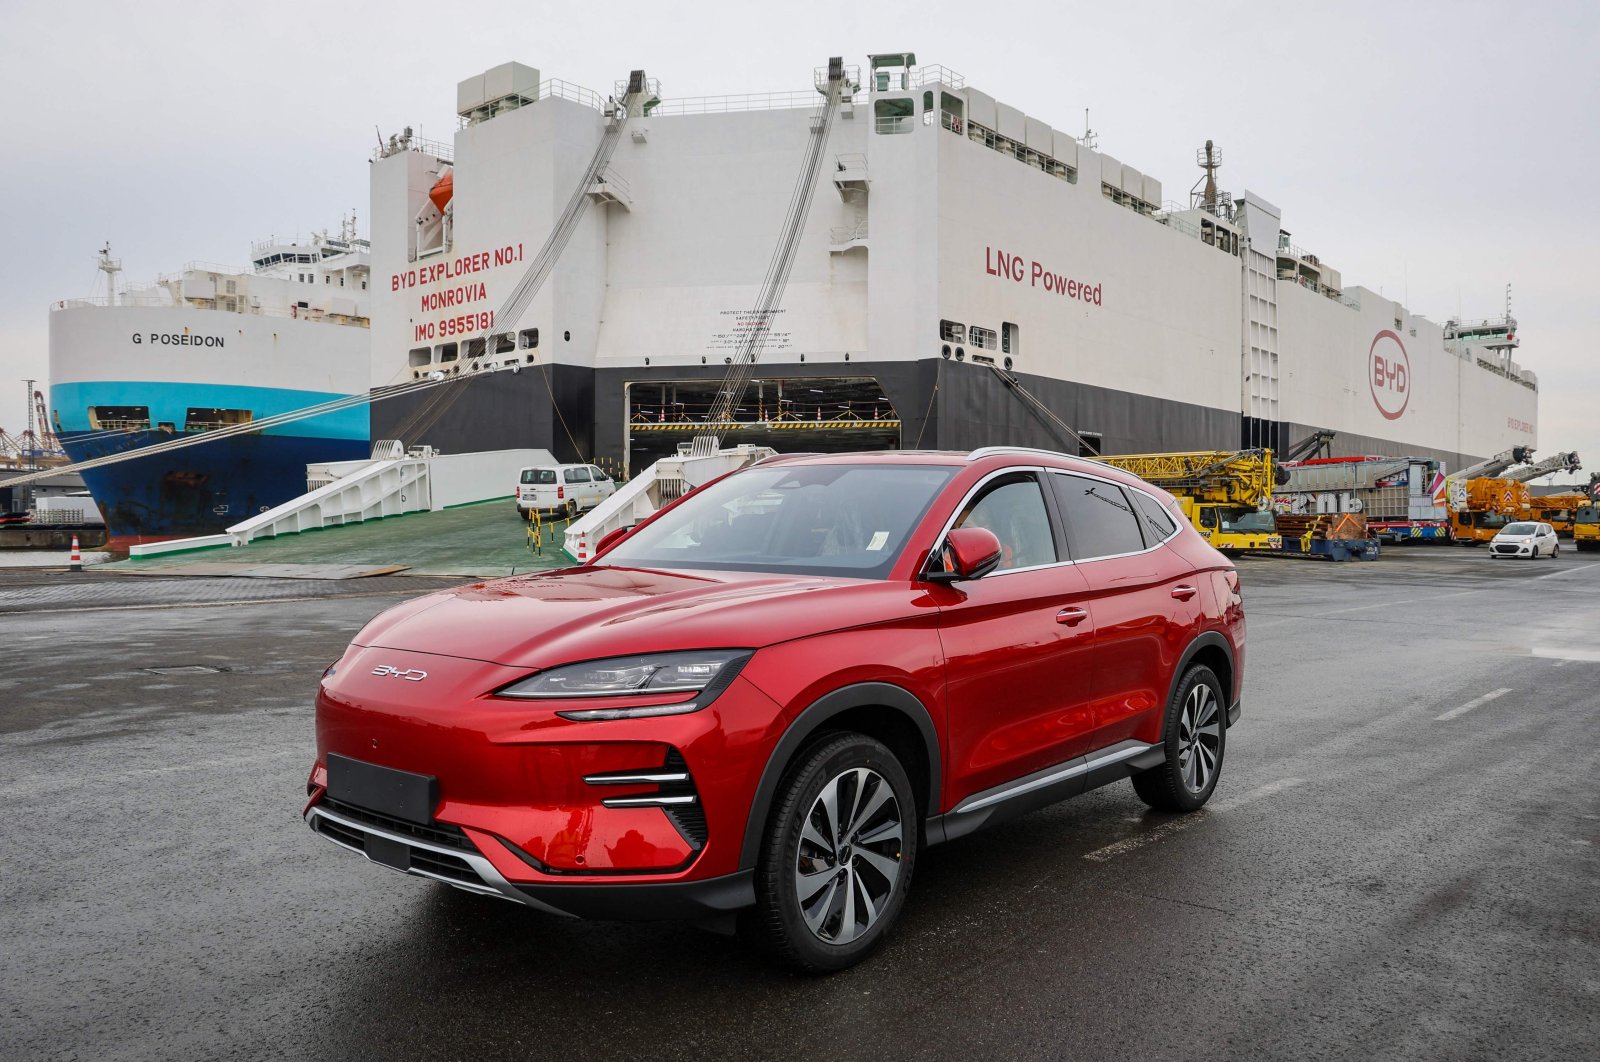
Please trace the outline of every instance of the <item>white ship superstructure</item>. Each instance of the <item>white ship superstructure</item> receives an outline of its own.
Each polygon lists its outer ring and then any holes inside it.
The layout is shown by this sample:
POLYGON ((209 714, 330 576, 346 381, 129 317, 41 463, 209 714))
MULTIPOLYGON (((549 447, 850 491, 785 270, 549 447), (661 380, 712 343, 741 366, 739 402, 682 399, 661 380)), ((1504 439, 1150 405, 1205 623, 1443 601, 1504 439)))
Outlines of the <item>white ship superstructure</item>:
MULTIPOLYGON (((73 460, 79 461, 250 422, 368 391, 372 386, 369 338, 370 266, 368 242, 355 236, 353 220, 339 234, 257 242, 249 269, 197 262, 147 285, 119 290, 120 263, 105 249, 99 259, 109 287, 105 296, 56 302, 50 317, 50 402, 55 429, 73 460)), ((127 542, 209 533, 304 492, 306 462, 364 457, 369 450, 368 411, 358 407, 89 470, 84 477, 116 540, 127 542)))
POLYGON ((1439 325, 1359 285, 1295 246, 1280 209, 1253 191, 1230 196, 1216 185, 1218 154, 1210 144, 1199 154, 1205 177, 1183 204, 1165 197, 1160 180, 965 83, 961 75, 903 54, 871 56, 824 127, 826 71, 805 92, 672 100, 641 72, 606 98, 508 63, 460 84, 461 128, 450 146, 400 137, 372 165, 374 383, 519 366, 461 384, 448 399, 397 400, 374 408, 375 435, 451 448, 521 444, 641 464, 700 432, 792 450, 885 446, 958 448, 998 443, 1075 447, 1066 425, 1106 453, 1283 445, 1314 428, 1336 429, 1341 452, 1412 453, 1457 467, 1478 456, 1536 442, 1537 380, 1514 361, 1515 319, 1439 325), (586 209, 535 299, 515 321, 494 319, 562 216, 606 129, 621 125, 614 153, 583 191, 586 209), (812 138, 825 135, 823 162, 777 310, 757 311, 763 280, 794 210, 796 179, 812 138), (753 328, 766 338, 748 384, 731 371, 753 328), (712 410, 728 389, 735 407, 712 410))

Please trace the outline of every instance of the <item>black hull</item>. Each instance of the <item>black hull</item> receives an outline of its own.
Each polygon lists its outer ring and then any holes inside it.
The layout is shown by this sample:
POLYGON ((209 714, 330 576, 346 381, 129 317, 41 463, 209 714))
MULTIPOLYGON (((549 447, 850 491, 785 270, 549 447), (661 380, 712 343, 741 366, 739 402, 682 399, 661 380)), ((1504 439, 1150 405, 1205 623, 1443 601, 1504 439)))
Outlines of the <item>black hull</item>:
MULTIPOLYGON (((547 448, 563 461, 600 460, 639 468, 672 444, 663 438, 637 439, 629 454, 627 385, 719 381, 725 365, 609 368, 596 370, 559 364, 480 376, 459 384, 375 403, 372 408, 373 439, 400 439, 408 446, 427 444, 448 453, 522 447, 547 448), (441 389, 449 397, 435 403, 441 389)), ((800 381, 849 376, 875 378, 901 421, 897 440, 880 433, 833 434, 788 431, 775 440, 789 450, 898 448, 966 450, 989 445, 1013 445, 1074 452, 1077 444, 987 365, 927 358, 916 362, 773 363, 762 367, 762 378, 800 381)), ((1280 450, 1319 427, 1258 421, 1231 411, 1017 372, 1010 377, 1075 431, 1098 434, 1103 454, 1211 450, 1268 445, 1280 450)), ((1437 458, 1454 470, 1482 457, 1342 433, 1333 441, 1336 454, 1376 453, 1437 458)), ((753 429, 717 432, 724 442, 774 443, 773 433, 753 429)))

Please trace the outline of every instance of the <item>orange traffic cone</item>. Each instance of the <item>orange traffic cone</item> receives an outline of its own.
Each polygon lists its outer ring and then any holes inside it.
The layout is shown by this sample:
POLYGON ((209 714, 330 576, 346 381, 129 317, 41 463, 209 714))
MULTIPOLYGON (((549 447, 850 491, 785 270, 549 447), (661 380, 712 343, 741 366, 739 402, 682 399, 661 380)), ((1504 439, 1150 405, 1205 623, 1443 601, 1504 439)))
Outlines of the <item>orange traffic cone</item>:
POLYGON ((81 558, 79 540, 78 536, 74 535, 72 539, 70 562, 69 570, 73 572, 81 572, 83 569, 81 558))

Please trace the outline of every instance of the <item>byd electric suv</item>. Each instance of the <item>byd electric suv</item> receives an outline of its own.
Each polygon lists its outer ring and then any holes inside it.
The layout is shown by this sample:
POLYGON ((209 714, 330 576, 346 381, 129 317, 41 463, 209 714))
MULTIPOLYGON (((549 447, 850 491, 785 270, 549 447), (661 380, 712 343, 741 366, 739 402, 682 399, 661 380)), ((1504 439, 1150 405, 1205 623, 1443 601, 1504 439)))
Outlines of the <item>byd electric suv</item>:
POLYGON ((304 814, 313 831, 384 866, 551 912, 595 918, 678 918, 741 926, 784 963, 812 972, 846 968, 879 944, 902 910, 920 849, 1125 777, 1149 806, 1180 813, 1200 808, 1216 787, 1229 727, 1238 716, 1246 628, 1236 570, 1184 520, 1171 496, 1117 469, 1043 451, 988 448, 968 454, 911 452, 773 457, 708 484, 632 528, 603 540, 593 560, 574 568, 466 585, 401 604, 372 620, 322 679, 316 702, 317 751, 304 814))

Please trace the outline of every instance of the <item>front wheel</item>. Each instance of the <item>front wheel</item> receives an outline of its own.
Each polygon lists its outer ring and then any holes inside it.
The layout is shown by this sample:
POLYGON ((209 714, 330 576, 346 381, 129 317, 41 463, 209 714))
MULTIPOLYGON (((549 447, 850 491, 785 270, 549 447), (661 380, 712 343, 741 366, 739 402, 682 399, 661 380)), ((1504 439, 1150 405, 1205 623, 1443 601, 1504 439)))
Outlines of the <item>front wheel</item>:
POLYGON ((908 891, 918 845, 917 804, 904 768, 888 748, 874 739, 854 733, 830 737, 805 750, 786 774, 778 792, 760 854, 756 877, 757 905, 746 925, 752 936, 783 964, 807 973, 835 972, 856 964, 880 944, 899 915, 908 891))
POLYGON ((1166 714, 1162 737, 1167 756, 1161 765, 1131 776, 1137 796, 1154 809, 1176 812, 1192 812, 1204 805, 1215 789, 1222 764, 1226 739, 1226 711, 1221 684, 1212 670, 1203 665, 1194 665, 1185 672, 1173 695, 1166 714))

